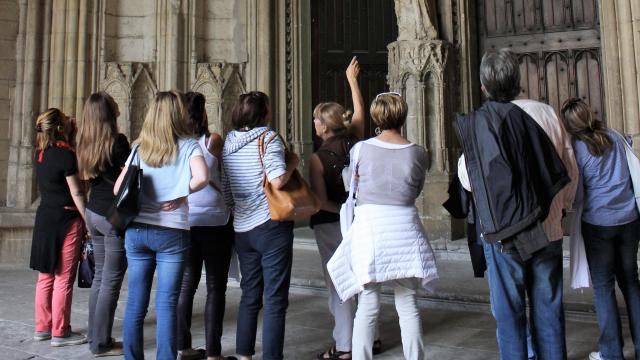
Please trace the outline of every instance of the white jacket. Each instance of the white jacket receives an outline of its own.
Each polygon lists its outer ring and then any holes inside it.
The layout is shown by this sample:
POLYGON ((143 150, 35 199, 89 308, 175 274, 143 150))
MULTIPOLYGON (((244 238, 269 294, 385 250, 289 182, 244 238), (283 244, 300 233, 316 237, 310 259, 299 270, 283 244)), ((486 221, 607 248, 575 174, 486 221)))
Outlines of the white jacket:
POLYGON ((379 283, 394 280, 410 278, 418 278, 422 280, 422 285, 426 288, 427 283, 437 278, 437 273, 434 254, 428 240, 415 206, 400 206, 367 204, 355 207, 355 219, 348 233, 328 263, 327 268, 339 296, 344 301, 361 292, 367 283, 379 283))

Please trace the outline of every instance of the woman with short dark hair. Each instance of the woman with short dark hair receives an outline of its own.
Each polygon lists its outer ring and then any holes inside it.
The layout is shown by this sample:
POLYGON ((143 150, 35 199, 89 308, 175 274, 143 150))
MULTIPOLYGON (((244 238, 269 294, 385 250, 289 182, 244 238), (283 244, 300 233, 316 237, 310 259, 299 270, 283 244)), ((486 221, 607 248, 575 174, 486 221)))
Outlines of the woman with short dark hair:
POLYGON ((293 221, 271 221, 268 202, 263 187, 264 176, 276 188, 280 189, 286 184, 299 162, 297 155, 285 151, 284 144, 274 131, 267 127, 270 119, 269 100, 266 94, 255 91, 241 95, 232 112, 232 123, 234 128, 226 137, 223 152, 223 189, 226 203, 233 208, 236 250, 238 254, 242 276, 241 285, 242 293, 239 310, 236 339, 237 353, 244 359, 250 359, 254 355, 258 315, 262 307, 264 298, 263 337, 262 341, 263 359, 283 359, 285 321, 292 264, 293 221), (260 154, 259 147, 263 144, 264 153, 260 154))

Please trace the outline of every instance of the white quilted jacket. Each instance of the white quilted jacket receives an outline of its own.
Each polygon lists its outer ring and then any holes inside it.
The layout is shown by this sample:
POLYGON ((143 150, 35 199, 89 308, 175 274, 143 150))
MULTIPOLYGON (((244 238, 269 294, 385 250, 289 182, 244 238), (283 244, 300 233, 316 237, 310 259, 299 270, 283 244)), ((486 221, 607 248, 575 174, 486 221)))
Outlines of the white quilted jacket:
POLYGON ((434 255, 419 217, 415 206, 400 206, 367 204, 355 207, 355 219, 349 231, 327 265, 329 273, 340 298, 345 301, 362 291, 366 284, 409 278, 418 278, 422 280, 422 285, 426 288, 427 283, 437 278, 437 273, 434 255))

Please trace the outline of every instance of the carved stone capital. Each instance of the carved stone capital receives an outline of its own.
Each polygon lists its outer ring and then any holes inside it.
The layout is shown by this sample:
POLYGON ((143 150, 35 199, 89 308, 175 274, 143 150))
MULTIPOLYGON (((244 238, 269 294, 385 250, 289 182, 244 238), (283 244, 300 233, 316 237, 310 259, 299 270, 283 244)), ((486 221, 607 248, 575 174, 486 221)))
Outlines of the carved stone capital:
POLYGON ((192 80, 191 90, 204 94, 206 101, 205 106, 208 117, 210 131, 222 133, 226 133, 230 128, 230 118, 231 110, 239 95, 245 92, 246 87, 245 72, 246 63, 241 63, 211 62, 213 63, 196 63, 194 72, 195 76, 192 80))
POLYGON ((417 79, 423 79, 427 73, 431 73, 439 83, 442 83, 444 71, 446 67, 449 47, 449 43, 442 40, 398 40, 388 45, 388 61, 389 65, 388 80, 389 84, 392 89, 401 89, 405 80, 408 75, 412 75, 417 79))

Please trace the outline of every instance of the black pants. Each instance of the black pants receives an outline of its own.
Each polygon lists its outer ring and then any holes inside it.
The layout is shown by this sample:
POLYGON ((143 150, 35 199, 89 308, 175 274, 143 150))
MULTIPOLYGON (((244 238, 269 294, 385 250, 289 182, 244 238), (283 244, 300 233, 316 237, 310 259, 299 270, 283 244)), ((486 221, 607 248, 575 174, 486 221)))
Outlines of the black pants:
POLYGON ((187 254, 185 261, 185 266, 177 310, 177 349, 182 350, 192 348, 192 339, 190 331, 194 296, 201 278, 203 261, 206 269, 206 278, 207 296, 204 315, 206 346, 206 355, 212 357, 221 355, 221 340, 225 307, 225 298, 230 262, 234 240, 234 233, 231 220, 227 225, 215 227, 191 227, 191 247, 187 254))

